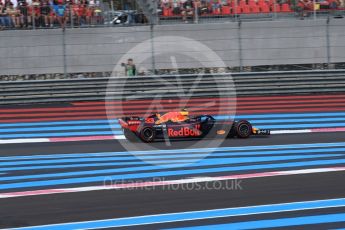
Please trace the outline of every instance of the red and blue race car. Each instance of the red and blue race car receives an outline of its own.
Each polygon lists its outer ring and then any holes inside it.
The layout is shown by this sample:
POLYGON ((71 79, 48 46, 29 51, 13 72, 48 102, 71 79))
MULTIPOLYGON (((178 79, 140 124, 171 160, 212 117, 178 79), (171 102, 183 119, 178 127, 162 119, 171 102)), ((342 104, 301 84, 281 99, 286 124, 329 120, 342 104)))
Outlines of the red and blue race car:
POLYGON ((130 141, 136 141, 139 139, 144 142, 151 142, 168 138, 171 139, 181 139, 190 138, 194 139, 199 138, 235 137, 242 138, 247 138, 253 135, 270 135, 270 129, 260 129, 252 127, 251 123, 245 120, 235 121, 218 121, 210 115, 189 116, 187 111, 183 110, 184 111, 169 112, 162 115, 157 113, 145 118, 135 117, 127 117, 119 119, 119 122, 123 130, 125 137, 130 141))

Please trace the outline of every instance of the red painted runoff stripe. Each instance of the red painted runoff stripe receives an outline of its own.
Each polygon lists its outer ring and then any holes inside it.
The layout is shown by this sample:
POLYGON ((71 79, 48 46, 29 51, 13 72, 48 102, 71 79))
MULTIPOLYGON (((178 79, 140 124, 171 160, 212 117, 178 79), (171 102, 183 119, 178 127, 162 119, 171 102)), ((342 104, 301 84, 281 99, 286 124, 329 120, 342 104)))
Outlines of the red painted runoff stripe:
MULTIPOLYGON (((119 115, 117 116, 106 116, 106 114, 100 115, 96 115, 92 116, 88 115, 89 116, 83 116, 81 113, 79 116, 63 117, 60 116, 56 117, 48 117, 28 118, 23 118, 15 119, 11 118, 7 119, 0 119, 0 123, 11 123, 30 122, 36 122, 55 121, 76 120, 88 120, 107 119, 116 119, 120 117, 119 115)), ((126 114, 122 116, 140 116, 145 114, 134 114, 130 113, 132 114, 126 114)), ((213 111, 212 111, 208 113, 211 115, 219 115, 213 111)), ((192 113, 193 115, 197 115, 197 114, 201 115, 205 113, 202 112, 198 112, 200 113, 192 113)))
MULTIPOLYGON (((59 112, 64 111, 62 112, 71 111, 93 111, 109 109, 134 108, 138 109, 139 108, 148 108, 149 106, 154 107, 156 106, 156 108, 163 107, 171 108, 172 107, 181 108, 181 104, 179 103, 167 104, 161 104, 157 103, 153 104, 146 104, 140 103, 142 104, 135 104, 130 105, 126 104, 121 105, 93 106, 84 107, 78 106, 68 107, 56 107, 40 108, 18 109, 4 109, 0 110, 1 114, 8 113, 16 113, 31 112, 35 113, 40 112, 59 112)), ((192 102, 184 104, 182 105, 185 107, 197 107, 211 105, 216 106, 214 105, 223 106, 232 106, 236 104, 235 102, 231 102, 223 101, 225 102, 213 101, 204 101, 206 102, 198 103, 192 102)))
MULTIPOLYGON (((329 111, 329 109, 336 111, 343 111, 345 108, 344 103, 327 103, 323 104, 317 103, 319 104, 304 104, 282 105, 265 105, 237 106, 237 111, 241 113, 246 112, 259 113, 266 112, 282 112, 297 111, 301 112, 312 111, 329 111)), ((4 113, 0 114, 0 118, 11 118, 14 116, 19 118, 40 117, 70 116, 91 115, 105 115, 106 111, 104 110, 91 110, 91 108, 86 111, 68 111, 66 108, 64 111, 39 113, 20 113, 16 114, 10 113, 4 113)), ((199 107, 189 107, 189 111, 211 112, 209 111, 218 113, 222 110, 227 111, 233 109, 233 104, 216 104, 210 103, 206 103, 203 105, 199 105, 199 107)), ((142 114, 148 112, 144 110, 136 108, 132 109, 123 108, 119 112, 116 108, 110 107, 107 109, 114 109, 113 114, 117 115, 130 114, 142 114)), ((154 107, 148 111, 153 112, 167 112, 172 110, 172 108, 160 108, 154 107)), ((179 109, 178 107, 173 109, 179 109)))
POLYGON ((256 110, 237 110, 237 114, 249 114, 272 113, 279 113, 283 112, 287 113, 298 112, 324 112, 335 111, 333 112, 340 111, 345 111, 345 107, 341 108, 335 108, 337 107, 329 108, 317 107, 319 108, 301 108, 295 109, 291 108, 283 109, 272 109, 262 110, 264 109, 256 110))
MULTIPOLYGON (((236 100, 239 101, 260 101, 265 100, 269 101, 276 100, 307 99, 320 99, 341 98, 345 98, 345 94, 337 94, 331 95, 327 94, 329 95, 308 95, 288 96, 290 95, 282 96, 266 96, 244 97, 237 97, 236 100)), ((123 103, 120 101, 111 101, 109 102, 100 101, 96 102, 74 102, 71 104, 76 105, 93 105, 116 104, 123 103)), ((193 101, 200 101, 209 100, 213 100, 216 98, 193 98, 193 101)), ((145 100, 135 100, 136 102, 143 103, 151 103, 153 99, 149 99, 145 100)), ((162 99, 161 102, 167 102, 177 100, 175 99, 162 99)), ((236 98, 219 98, 219 100, 233 100, 236 98)), ((187 100, 187 101, 192 99, 186 99, 180 98, 182 99, 177 99, 178 101, 187 100)))
POLYGON ((106 102, 102 101, 90 102, 73 102, 72 104, 77 106, 84 105, 92 106, 95 105, 114 105, 126 103, 133 103, 131 102, 140 103, 152 103, 152 101, 158 102, 161 103, 171 103, 191 101, 193 102, 208 101, 212 100, 227 101, 235 101, 236 99, 237 98, 219 97, 214 97, 210 98, 183 98, 163 99, 145 99, 147 100, 141 99, 125 101, 110 101, 106 102))
MULTIPOLYGON (((10 109, 0 109, 1 114, 29 113, 35 113, 44 112, 48 113, 53 112, 61 112, 84 111, 103 111, 107 108, 108 109, 135 109, 153 107, 157 106, 158 107, 174 109, 179 109, 181 106, 181 104, 177 102, 165 104, 154 103, 152 104, 136 104, 139 102, 133 102, 133 104, 125 103, 122 105, 91 106, 52 107, 42 108, 10 109)), ((241 102, 237 103, 238 108, 273 108, 302 107, 312 107, 327 106, 325 107, 334 106, 345 106, 345 99, 314 100, 316 99, 312 100, 276 101, 245 102, 241 102), (339 103, 332 103, 337 102, 339 103)), ((236 105, 236 102, 224 101, 207 101, 198 103, 194 102, 189 102, 182 106, 189 108, 190 107, 196 107, 205 106, 209 104, 221 106, 232 106, 236 105)))
MULTIPOLYGON (((13 116, 21 118, 24 117, 54 117, 59 116, 63 117, 79 115, 105 115, 106 113, 104 110, 102 111, 92 111, 78 112, 80 111, 74 112, 75 111, 70 112, 50 113, 37 113, 39 114, 34 113, 12 114, 0 114, 0 118, 12 118, 13 116)), ((209 112, 217 112, 215 113, 225 110, 223 111, 227 111, 230 109, 217 106, 209 106, 211 107, 190 108, 189 107, 189 111, 194 112, 192 111, 209 112)), ((129 113, 138 114, 144 114, 148 111, 142 110, 144 109, 138 110, 130 110, 118 111, 114 110, 112 114, 120 115, 129 113)), ((152 112, 167 112, 172 110, 170 109, 163 109, 155 108, 149 111, 152 112)))
MULTIPOLYGON (((77 120, 88 120, 105 119, 109 118, 110 119, 114 119, 118 118, 122 116, 141 116, 146 114, 138 113, 126 113, 121 115, 117 114, 116 116, 106 116, 105 112, 101 112, 96 114, 92 113, 84 114, 86 113, 79 113, 81 114, 76 113, 69 116, 67 116, 64 114, 58 114, 54 116, 50 117, 44 117, 40 114, 35 114, 35 118, 14 118, 10 116, 6 119, 0 119, 0 123, 4 123, 35 122, 54 121, 77 120)), ((345 111, 345 108, 305 108, 293 109, 278 109, 262 110, 264 109, 256 110, 237 110, 236 114, 242 115, 243 114, 251 114, 274 113, 279 113, 284 112, 288 113, 295 112, 325 112, 334 111, 332 112, 341 111, 345 111)), ((219 115, 213 111, 212 111, 209 112, 210 115, 219 115)), ((205 113, 202 111, 198 113, 192 113, 192 115, 203 114, 205 113)), ((230 110, 229 113, 225 112, 222 114, 230 114, 230 110)))
POLYGON ((311 132, 343 132, 345 131, 345 127, 339 127, 337 128, 315 128, 311 129, 311 132))
MULTIPOLYGON (((314 104, 328 104, 336 102, 339 102, 341 107, 345 102, 345 95, 327 95, 317 96, 312 96, 276 96, 256 97, 254 98, 250 97, 238 98, 238 106, 244 106, 244 105, 261 107, 272 104, 278 106, 278 104, 286 104, 293 104, 295 105, 305 103, 310 105, 314 104), (305 98, 311 98, 308 100, 305 98)), ((148 104, 154 102, 151 100, 134 100, 136 101, 116 102, 95 102, 80 102, 72 103, 79 106, 50 107, 44 108, 4 109, 0 109, 0 113, 20 113, 37 112, 80 111, 87 111, 104 110, 106 106, 114 109, 122 107, 123 108, 146 108, 148 104)), ((203 103, 207 103, 211 102, 217 104, 225 106, 230 106, 235 101, 230 98, 192 98, 190 99, 157 100, 150 106, 158 105, 164 107, 182 106, 179 103, 187 102, 186 107, 195 106, 199 106, 203 103)))
MULTIPOLYGON (((152 110, 158 110, 163 111, 180 109, 181 105, 177 104, 162 105, 161 107, 154 107, 154 105, 145 105, 141 105, 108 106, 104 107, 100 106, 92 107, 68 107, 52 108, 30 109, 19 109, 1 110, 0 118, 10 117, 15 116, 15 117, 54 116, 68 116, 68 114, 79 114, 83 114, 87 115, 91 113, 94 114, 102 114, 107 109, 112 109, 115 111, 120 109, 125 112, 132 113, 144 112, 138 109, 143 108, 147 108, 151 106, 155 109, 152 110), (62 112, 60 113, 54 113, 56 112, 62 112), (130 110, 135 109, 137 110, 130 110)), ((255 109, 259 108, 266 111, 273 108, 277 108, 281 109, 286 108, 309 107, 316 108, 320 107, 324 108, 333 107, 340 107, 345 106, 345 99, 342 103, 333 103, 325 101, 315 101, 315 103, 291 103, 285 102, 282 104, 275 102, 262 103, 258 103, 254 105, 244 105, 245 103, 241 103, 237 104, 237 110, 240 111, 246 109, 255 109)), ((223 108, 235 106, 236 105, 232 103, 228 103, 206 102, 203 104, 187 104, 184 106, 192 110, 197 110, 198 106, 200 108, 209 106, 209 108, 219 108, 219 107, 223 108)))

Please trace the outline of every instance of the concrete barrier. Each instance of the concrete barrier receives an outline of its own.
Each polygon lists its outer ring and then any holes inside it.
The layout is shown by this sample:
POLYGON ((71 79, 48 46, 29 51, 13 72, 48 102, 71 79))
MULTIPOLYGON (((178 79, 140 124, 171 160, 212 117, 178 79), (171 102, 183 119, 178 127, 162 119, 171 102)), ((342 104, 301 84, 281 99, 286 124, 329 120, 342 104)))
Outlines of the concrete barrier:
MULTIPOLYGON (((319 20, 292 20, 249 22, 236 23, 232 22, 225 23, 174 25, 157 25, 151 30, 149 26, 127 27, 67 29, 64 34, 61 29, 28 31, 1 31, 0 36, 0 75, 12 75, 58 73, 108 72, 113 70, 116 63, 120 62, 122 57, 133 47, 151 38, 157 38, 163 36, 180 36, 185 37, 204 45, 216 53, 224 62, 226 66, 245 66, 330 63, 345 62, 345 47, 342 42, 345 34, 345 19, 319 20)), ((149 59, 141 63, 137 63, 139 67, 160 69, 173 68, 177 66, 181 68, 198 68, 203 66, 207 60, 194 60, 181 53, 177 54, 159 54, 159 44, 153 43, 152 54, 147 54, 150 58, 153 54, 158 56, 153 64, 149 59), (171 63, 171 55, 176 57, 176 63, 171 63)), ((184 54, 196 51, 192 47, 184 49, 184 54)))

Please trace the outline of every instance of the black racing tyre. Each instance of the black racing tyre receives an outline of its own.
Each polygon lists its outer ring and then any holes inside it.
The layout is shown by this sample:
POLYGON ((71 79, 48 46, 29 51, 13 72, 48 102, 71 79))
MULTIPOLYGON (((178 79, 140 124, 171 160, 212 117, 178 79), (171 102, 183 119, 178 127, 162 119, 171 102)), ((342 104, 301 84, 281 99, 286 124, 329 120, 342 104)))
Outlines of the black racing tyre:
POLYGON ((126 129, 124 129, 123 132, 126 139, 131 142, 138 142, 139 140, 137 136, 136 137, 135 133, 130 130, 126 129))
POLYGON ((151 127, 143 127, 140 132, 140 139, 145 142, 149 143, 154 141, 155 139, 156 134, 154 129, 151 127))
POLYGON ((249 122, 245 120, 240 120, 242 121, 236 122, 234 129, 235 128, 236 133, 237 137, 242 138, 249 138, 252 133, 252 126, 249 122))

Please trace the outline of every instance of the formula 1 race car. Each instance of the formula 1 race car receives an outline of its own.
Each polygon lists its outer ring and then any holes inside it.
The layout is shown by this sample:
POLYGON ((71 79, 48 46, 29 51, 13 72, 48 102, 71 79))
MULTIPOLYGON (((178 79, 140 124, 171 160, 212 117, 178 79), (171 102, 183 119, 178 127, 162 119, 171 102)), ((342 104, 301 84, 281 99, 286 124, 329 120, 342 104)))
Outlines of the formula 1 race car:
POLYGON ((247 138, 252 135, 270 135, 270 130, 253 128, 251 124, 247 120, 233 121, 218 121, 213 117, 209 115, 204 115, 189 117, 187 111, 180 111, 178 112, 168 112, 163 115, 155 114, 145 118, 135 117, 127 117, 119 119, 119 122, 123 130, 126 139, 130 141, 136 141, 139 139, 144 142, 152 142, 158 139, 164 139, 168 138, 170 139, 193 138, 205 138, 230 137, 247 138))

